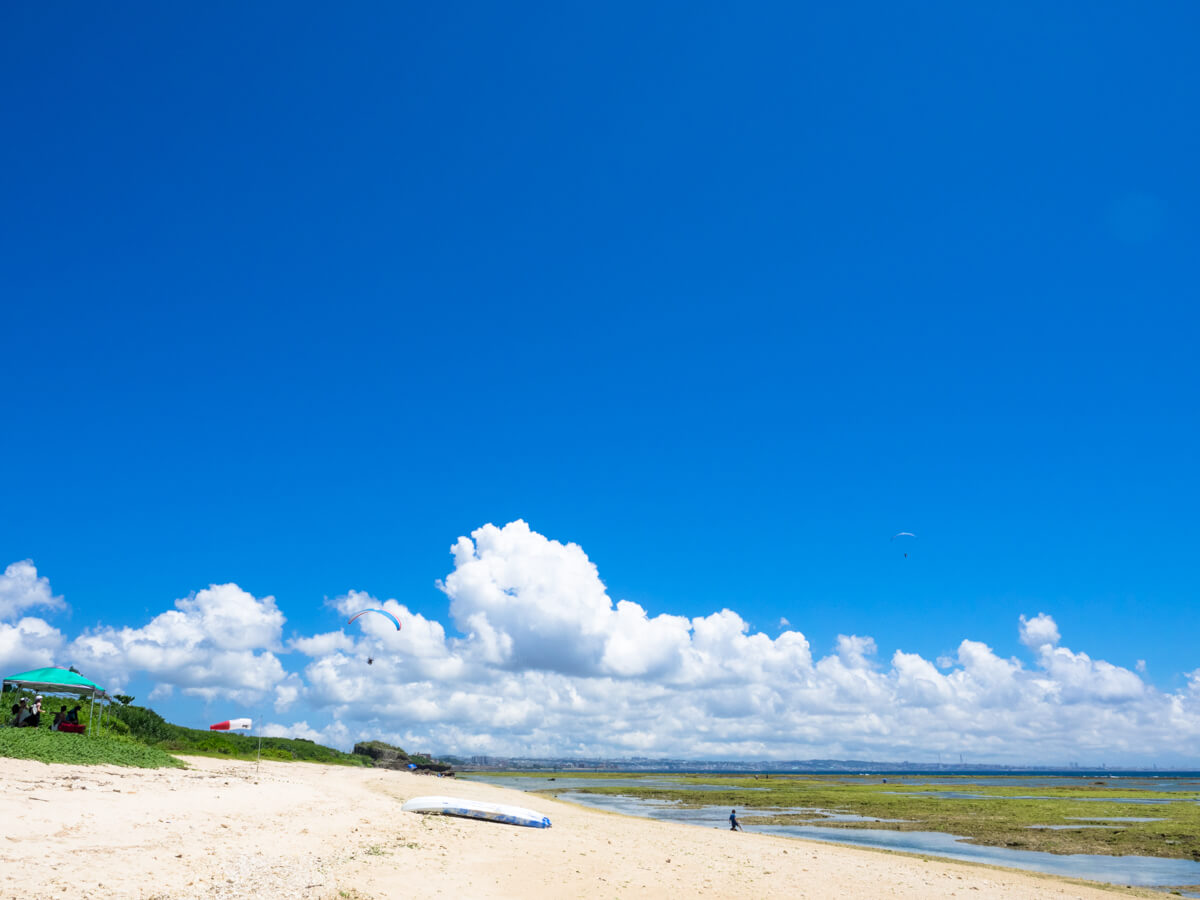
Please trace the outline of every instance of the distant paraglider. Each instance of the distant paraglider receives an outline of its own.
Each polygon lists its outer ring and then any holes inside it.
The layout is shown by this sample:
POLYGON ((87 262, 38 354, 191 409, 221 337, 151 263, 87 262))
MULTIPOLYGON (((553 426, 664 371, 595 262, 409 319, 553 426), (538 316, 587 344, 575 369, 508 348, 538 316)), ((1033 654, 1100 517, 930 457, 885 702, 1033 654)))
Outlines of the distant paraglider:
MULTIPOLYGON (((397 631, 401 631, 401 623, 393 614, 382 609, 366 609, 356 613, 348 620, 347 625, 351 624, 361 617, 369 613, 376 613, 385 617, 393 623, 397 631)), ((368 666, 373 665, 374 658, 370 656, 367 659, 368 666)))
MULTIPOLYGON (((915 534, 908 532, 900 532, 892 536, 891 541, 895 542, 894 541, 899 538, 911 538, 915 539, 915 534)), ((907 558, 909 553, 904 552, 904 557, 907 558)))
POLYGON ((347 625, 351 624, 364 615, 368 613, 376 613, 384 616, 394 624, 397 631, 401 630, 401 623, 393 614, 382 609, 366 609, 354 614, 348 621, 347 625))

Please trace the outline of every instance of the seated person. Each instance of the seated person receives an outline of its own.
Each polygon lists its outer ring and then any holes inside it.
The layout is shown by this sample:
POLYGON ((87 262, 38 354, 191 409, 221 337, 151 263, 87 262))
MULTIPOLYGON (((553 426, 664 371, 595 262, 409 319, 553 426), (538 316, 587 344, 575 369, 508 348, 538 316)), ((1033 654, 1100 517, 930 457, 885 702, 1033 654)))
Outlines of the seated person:
POLYGON ((16 723, 17 727, 29 727, 32 715, 32 711, 29 707, 27 700, 22 698, 19 703, 19 708, 16 717, 16 723))
POLYGON ((78 724, 78 716, 80 709, 80 704, 77 703, 67 714, 66 721, 72 724, 78 724))
POLYGON ((59 726, 66 720, 66 709, 65 704, 60 710, 55 713, 52 725, 52 730, 57 731, 59 730, 59 726))
POLYGON ((13 704, 11 708, 12 718, 10 724, 15 727, 19 724, 18 718, 21 708, 19 704, 13 704))

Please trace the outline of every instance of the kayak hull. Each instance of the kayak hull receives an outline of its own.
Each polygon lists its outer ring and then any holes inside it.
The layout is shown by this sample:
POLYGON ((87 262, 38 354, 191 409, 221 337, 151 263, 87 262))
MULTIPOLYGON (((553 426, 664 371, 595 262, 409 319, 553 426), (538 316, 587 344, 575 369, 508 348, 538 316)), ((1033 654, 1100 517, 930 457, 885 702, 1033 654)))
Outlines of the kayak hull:
POLYGON ((403 811, 425 814, 436 814, 456 816, 506 824, 540 828, 552 827, 549 818, 533 810, 505 804, 496 804, 459 798, 439 796, 413 798, 403 805, 403 811))

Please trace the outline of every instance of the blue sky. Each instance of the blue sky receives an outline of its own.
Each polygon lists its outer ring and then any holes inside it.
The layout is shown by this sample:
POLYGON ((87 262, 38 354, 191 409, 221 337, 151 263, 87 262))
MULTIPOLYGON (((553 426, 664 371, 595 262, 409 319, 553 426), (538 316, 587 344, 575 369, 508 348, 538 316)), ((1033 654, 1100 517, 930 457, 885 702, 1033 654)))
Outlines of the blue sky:
MULTIPOLYGON (((531 547, 578 544, 613 601, 688 620, 734 610, 750 634, 801 631, 815 660, 838 655, 839 635, 873 637, 876 676, 896 682, 895 650, 936 662, 971 639, 1042 672, 1019 617, 1052 616, 1064 647, 1131 672, 1159 699, 1200 693, 1194 626, 1197 471, 1196 274, 1200 84, 1192 46, 1200 14, 1192 4, 1102 4, 1081 12, 1020 3, 1003 8, 680 4, 373 6, 338 9, 267 3, 185 9, 11 7, 0 14, 0 89, 9 139, 0 144, 0 282, 4 283, 1 566, 28 560, 65 605, 36 605, 28 577, 10 592, 8 628, 33 615, 59 636, 13 640, 6 663, 84 658, 132 691, 190 725, 226 710, 229 696, 190 694, 164 670, 83 655, 79 637, 146 624, 209 585, 236 585, 256 602, 270 596, 285 620, 258 648, 301 682, 294 705, 268 716, 282 729, 302 720, 330 741, 368 730, 436 744, 451 724, 382 702, 380 720, 352 724, 306 672, 326 660, 288 644, 341 628, 338 598, 359 590, 442 626, 461 657, 516 672, 518 657, 474 658, 469 613, 509 622, 475 595, 438 590, 456 568, 450 546, 488 524, 529 523, 531 547), (918 534, 907 559, 889 537, 902 529, 918 534)), ((716 739, 695 753, 907 748, 919 726, 896 722, 892 743, 823 745, 811 735, 770 751, 716 739)), ((445 740, 445 749, 555 747, 518 729, 504 742, 485 729, 445 740)), ((579 748, 610 749, 594 735, 621 729, 604 718, 571 725, 579 748)), ((1002 756, 1037 755, 1011 731, 980 745, 1002 756)), ((1146 762, 1175 752, 1152 745, 1113 750, 1146 762)), ((327 646, 350 666, 360 648, 327 646)), ((397 671, 390 690, 421 680, 397 671)))

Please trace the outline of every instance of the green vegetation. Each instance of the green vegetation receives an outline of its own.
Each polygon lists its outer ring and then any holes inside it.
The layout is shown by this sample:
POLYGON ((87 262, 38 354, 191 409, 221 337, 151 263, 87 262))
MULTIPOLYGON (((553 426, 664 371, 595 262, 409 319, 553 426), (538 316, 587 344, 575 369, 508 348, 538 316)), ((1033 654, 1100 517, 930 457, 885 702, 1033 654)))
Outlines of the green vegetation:
MULTIPOLYGON (((684 785, 635 787, 605 786, 603 776, 595 777, 596 787, 570 789, 596 793, 675 801, 686 807, 727 806, 745 811, 740 817, 744 824, 818 824, 829 827, 941 832, 963 836, 979 844, 1066 854, 1073 853, 1152 856, 1200 860, 1200 793, 1140 791, 1135 786, 1019 787, 989 784, 987 778, 962 778, 960 783, 931 785, 868 784, 811 776, 744 777, 655 775, 684 785), (821 811, 854 814, 872 820, 848 822, 830 821, 821 811), (1150 822, 1102 822, 1097 817, 1148 817, 1162 820, 1150 822), (922 795, 932 789, 938 792, 952 791, 974 795, 968 799, 922 795), (688 790, 687 783, 725 786, 727 790, 688 790), (1165 803, 1144 804, 1127 802, 1140 799, 1169 800, 1165 803), (1060 831, 1030 826, 1074 826, 1060 831)), ((572 773, 571 778, 591 777, 572 773)))
POLYGON ((31 759, 47 763, 59 763, 89 765, 96 764, 111 764, 144 768, 181 767, 185 764, 158 748, 148 746, 124 736, 102 734, 89 737, 81 735, 55 732, 45 728, 7 728, 0 728, 0 757, 31 759))
MULTIPOLYGON (((87 736, 51 731, 54 714, 63 706, 69 709, 79 702, 74 698, 46 697, 39 728, 0 728, 0 757, 28 758, 48 762, 89 764, 102 763, 147 767, 184 765, 169 754, 181 754, 251 760, 259 759, 279 761, 296 761, 355 766, 382 765, 405 769, 410 761, 422 770, 447 771, 449 766, 377 741, 357 745, 354 753, 347 753, 306 740, 256 736, 188 728, 170 723, 152 709, 132 705, 133 696, 119 695, 119 702, 102 710, 97 704, 93 720, 90 703, 80 702, 80 723, 86 727, 87 736)), ((6 690, 0 697, 0 710, 6 713, 18 700, 18 693, 6 690)))
MULTIPOLYGON (((143 707, 130 705, 113 707, 111 711, 115 721, 128 727, 130 736, 143 743, 173 753, 252 760, 258 758, 260 742, 259 737, 187 728, 169 723, 153 710, 143 707)), ((300 761, 357 766, 371 764, 362 757, 349 754, 303 739, 264 737, 261 741, 261 759, 282 761, 300 761)))
MULTIPOLYGON (((254 760, 259 755, 259 737, 220 733, 172 725, 151 709, 128 704, 108 706, 102 713, 98 704, 93 711, 89 702, 49 695, 44 702, 40 726, 36 728, 0 728, 0 757, 37 759, 48 763, 109 764, 149 767, 184 765, 169 754, 184 754, 254 760), (79 722, 86 727, 87 735, 52 732, 53 715, 64 705, 69 709, 80 702, 79 722)), ((269 738, 261 739, 261 759, 284 761, 301 761, 358 766, 371 764, 369 760, 301 739, 269 738)), ((5 691, 0 697, 0 711, 7 713, 18 698, 17 692, 5 691)), ((11 714, 2 719, 7 724, 11 714)))
POLYGON ((353 754, 368 757, 378 763, 399 763, 407 765, 411 758, 407 752, 399 748, 381 741, 357 742, 353 749, 353 754))

